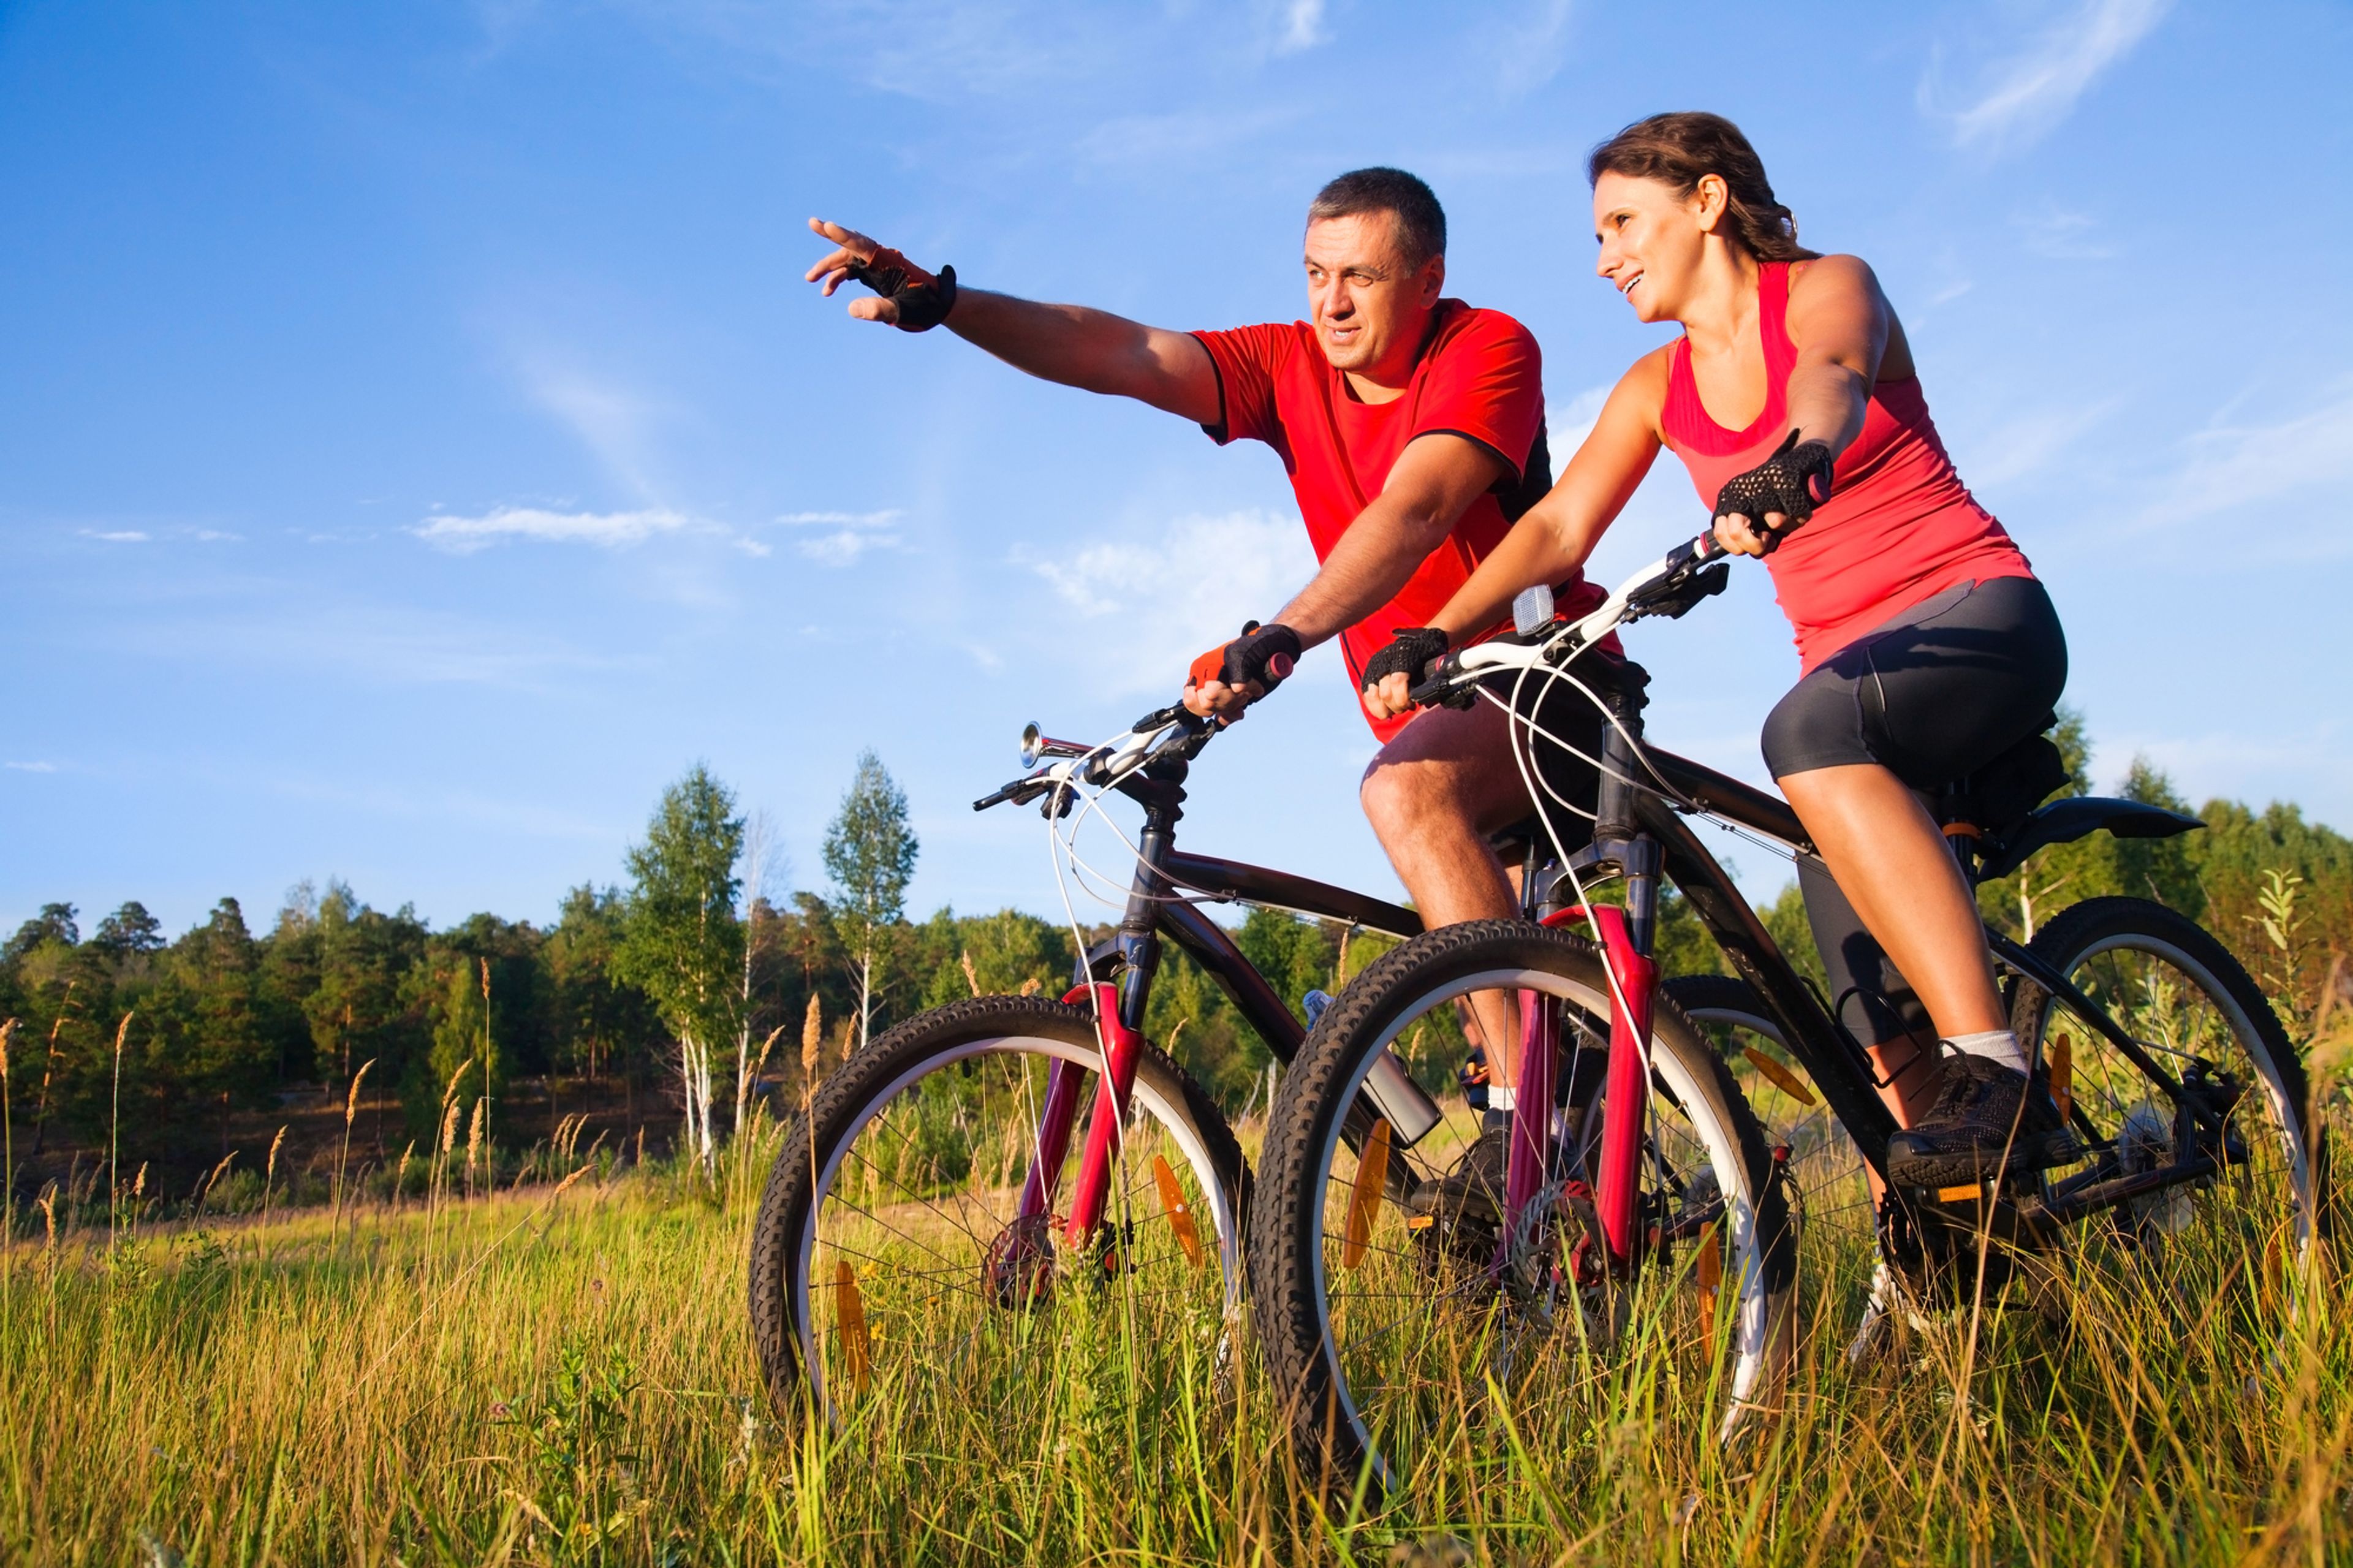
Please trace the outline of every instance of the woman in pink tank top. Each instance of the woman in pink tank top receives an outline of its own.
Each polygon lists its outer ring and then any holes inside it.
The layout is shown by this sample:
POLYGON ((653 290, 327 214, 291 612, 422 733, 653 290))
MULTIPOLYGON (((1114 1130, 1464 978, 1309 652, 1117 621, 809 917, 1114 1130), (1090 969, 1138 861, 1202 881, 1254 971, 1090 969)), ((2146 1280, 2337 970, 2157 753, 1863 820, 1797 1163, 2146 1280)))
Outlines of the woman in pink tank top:
MULTIPOLYGON (((1796 638, 1801 679, 1765 724, 1766 759, 1820 854, 1800 859, 1801 882, 1841 1020, 1874 1052, 1904 1131, 1891 1144, 1890 1177, 1924 1185, 1994 1151, 2036 1150, 2057 1125, 2055 1106, 2033 1085, 1999 997, 1974 899, 1921 795, 1964 777, 2048 725, 2065 675, 2064 635, 2024 555, 1963 484, 1931 421, 1904 331, 1862 260, 1803 250, 1746 138, 1721 116, 1678 112, 1630 125, 1591 154, 1599 272, 1643 321, 1680 323, 1683 334, 1630 368, 1549 497, 1525 516, 1429 628, 1454 642, 1493 624, 1520 588, 1569 577, 1632 494, 1663 446, 1683 460, 1724 544, 1765 559, 1796 638)), ((1402 676, 1365 693, 1376 714, 1405 706, 1402 676)), ((1436 641, 1424 632, 1411 651, 1426 659, 1436 641)))

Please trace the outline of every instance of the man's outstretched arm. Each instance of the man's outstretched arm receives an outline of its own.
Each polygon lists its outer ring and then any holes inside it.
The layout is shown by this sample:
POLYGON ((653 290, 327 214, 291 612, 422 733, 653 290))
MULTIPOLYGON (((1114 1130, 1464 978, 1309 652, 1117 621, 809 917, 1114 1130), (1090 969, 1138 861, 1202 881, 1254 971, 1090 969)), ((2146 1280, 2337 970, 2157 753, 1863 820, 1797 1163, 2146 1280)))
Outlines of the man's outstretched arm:
MULTIPOLYGON (((1219 381, 1206 348, 1190 334, 1150 327, 1105 311, 1081 306, 1039 303, 979 289, 959 288, 944 325, 959 336, 1032 375, 1100 394, 1127 396, 1202 425, 1215 424, 1221 416, 1219 381)), ((882 248, 874 239, 825 220, 810 218, 809 227, 837 247, 806 274, 828 297, 882 248)), ((897 324, 898 306, 887 297, 854 299, 848 310, 854 318, 897 324)))

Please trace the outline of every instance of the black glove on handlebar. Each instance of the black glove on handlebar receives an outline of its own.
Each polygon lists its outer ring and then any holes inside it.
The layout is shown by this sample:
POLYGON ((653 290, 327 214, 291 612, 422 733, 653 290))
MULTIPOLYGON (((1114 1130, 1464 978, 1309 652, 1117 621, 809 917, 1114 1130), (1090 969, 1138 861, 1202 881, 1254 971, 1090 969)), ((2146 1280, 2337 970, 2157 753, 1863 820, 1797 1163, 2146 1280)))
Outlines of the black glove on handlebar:
POLYGON ((1778 543, 1782 535, 1809 521, 1816 507, 1831 499, 1834 461, 1826 445, 1820 441, 1799 441, 1799 432, 1793 429, 1766 463, 1729 479, 1720 489, 1713 515, 1716 520, 1734 513, 1745 518, 1768 554, 1778 543), (1780 529, 1767 529, 1764 520, 1768 513, 1780 513, 1786 521, 1780 529))
POLYGON ((871 258, 847 268, 848 275, 877 294, 891 299, 898 307, 897 327, 905 331, 918 332, 929 330, 945 319, 956 301, 956 281, 953 266, 944 266, 936 275, 918 267, 895 248, 881 247, 871 258))
POLYGON ((1255 681, 1269 694, 1292 674, 1302 650, 1301 639, 1293 629, 1279 623, 1263 625, 1254 620, 1246 623, 1240 637, 1197 658, 1189 671, 1190 684, 1198 686, 1214 679, 1237 689, 1255 681))
POLYGON ((1424 627, 1405 627, 1397 629, 1390 643, 1375 653, 1365 664, 1361 683, 1365 689, 1375 689, 1388 674, 1404 674, 1410 688, 1423 684, 1429 666, 1450 650, 1451 639, 1441 629, 1424 627))

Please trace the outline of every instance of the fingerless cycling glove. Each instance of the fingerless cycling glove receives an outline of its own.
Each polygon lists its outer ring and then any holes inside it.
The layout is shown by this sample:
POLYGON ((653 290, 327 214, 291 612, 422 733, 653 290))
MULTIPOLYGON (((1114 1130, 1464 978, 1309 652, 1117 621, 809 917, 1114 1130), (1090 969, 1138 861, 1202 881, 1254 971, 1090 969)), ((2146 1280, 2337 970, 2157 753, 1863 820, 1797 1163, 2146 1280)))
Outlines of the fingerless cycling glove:
POLYGON ((1269 693, 1291 675, 1303 647, 1298 634, 1280 623, 1262 626, 1254 620, 1246 623, 1240 637, 1196 658, 1189 671, 1189 684, 1196 687, 1215 679, 1236 689, 1254 681, 1269 693))
POLYGON ((1451 638, 1440 629, 1423 627, 1403 627, 1395 631, 1392 641, 1367 659, 1362 676, 1362 686, 1367 689, 1376 689, 1388 674, 1400 673, 1406 676, 1409 687, 1421 685, 1429 664, 1449 651, 1451 638))
POLYGON ((898 307, 897 327, 913 333, 926 331, 946 319, 956 300, 956 281, 953 266, 944 266, 936 275, 918 267, 895 248, 881 247, 868 260, 849 266, 847 275, 880 295, 892 300, 898 307))
POLYGON ((1799 441, 1799 431, 1792 430, 1767 462, 1728 479, 1719 491, 1713 517, 1719 519, 1734 513, 1746 518, 1768 554, 1778 543, 1783 533, 1809 521, 1817 506, 1831 499, 1834 461, 1827 446, 1820 441, 1799 441), (1779 513, 1787 520, 1780 529, 1767 530, 1764 519, 1769 513, 1779 513))

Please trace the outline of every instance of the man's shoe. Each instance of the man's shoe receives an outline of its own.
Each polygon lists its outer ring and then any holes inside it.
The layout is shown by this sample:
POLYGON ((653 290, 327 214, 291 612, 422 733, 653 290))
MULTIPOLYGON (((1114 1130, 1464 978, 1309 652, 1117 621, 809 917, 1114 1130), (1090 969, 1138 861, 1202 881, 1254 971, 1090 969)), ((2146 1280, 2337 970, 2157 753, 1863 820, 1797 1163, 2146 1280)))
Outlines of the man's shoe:
POLYGON ((1945 1057, 1936 1101, 1923 1121, 1893 1135, 1889 1142, 1888 1179, 1898 1186, 1936 1187, 1984 1181, 2063 1163, 2074 1151, 2073 1141, 2062 1125, 2048 1094, 2031 1084, 2023 1073, 1975 1055, 1954 1053, 1945 1057))

